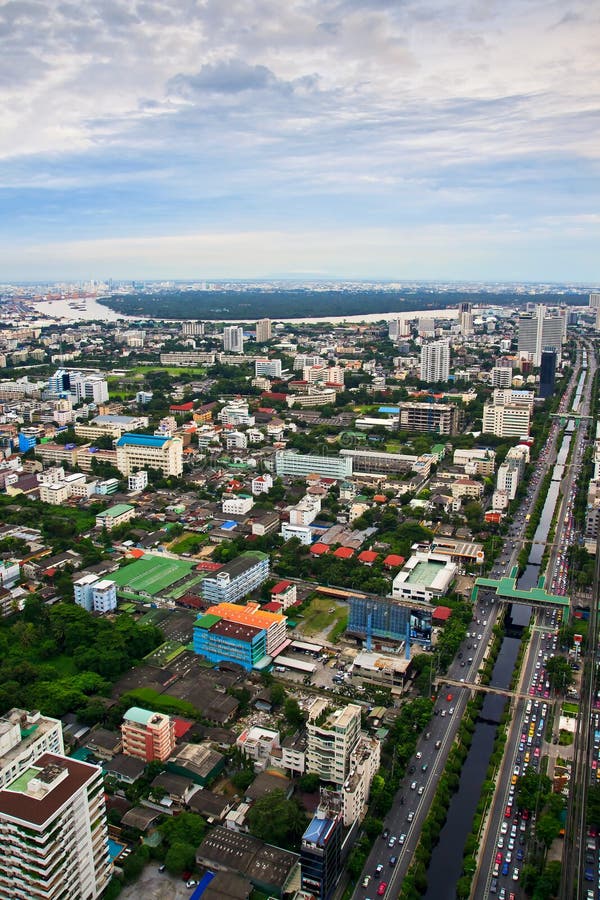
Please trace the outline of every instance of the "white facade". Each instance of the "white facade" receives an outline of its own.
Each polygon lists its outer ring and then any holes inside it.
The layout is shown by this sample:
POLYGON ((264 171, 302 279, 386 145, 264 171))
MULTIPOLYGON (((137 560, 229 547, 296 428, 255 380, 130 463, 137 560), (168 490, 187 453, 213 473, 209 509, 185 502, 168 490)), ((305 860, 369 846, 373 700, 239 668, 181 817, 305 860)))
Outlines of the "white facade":
POLYGON ((287 475, 301 477, 313 474, 318 474, 324 477, 339 479, 346 479, 352 476, 352 461, 351 457, 335 456, 325 456, 295 453, 291 451, 282 450, 276 452, 276 475, 281 476, 287 475))
POLYGON ((125 434, 117 441, 117 455, 116 464, 120 472, 127 477, 136 471, 151 468, 158 469, 166 476, 181 476, 183 469, 183 444, 179 437, 166 437, 131 434, 125 434))
POLYGON ((410 557, 403 568, 395 577, 392 584, 392 595, 395 599, 412 600, 419 602, 430 602, 444 596, 448 591, 456 576, 458 565, 448 560, 447 555, 418 551, 410 557))
POLYGON ((224 352, 239 353, 243 353, 244 347, 244 343, 243 330, 241 326, 233 325, 231 326, 225 326, 223 333, 224 347, 224 352))
POLYGON ((459 305, 459 331, 464 337, 472 335, 474 332, 473 316, 472 309, 472 304, 468 302, 461 302, 459 305))
POLYGON ((272 359, 262 358, 255 361, 255 376, 265 376, 269 378, 280 378, 282 373, 282 363, 281 359, 272 359))
POLYGON ((239 495, 232 495, 223 497, 222 502, 222 512, 229 515, 243 515, 250 511, 254 505, 254 501, 251 496, 239 495))
POLYGON ((321 509, 321 498, 305 496, 296 506, 290 508, 289 513, 289 521, 291 525, 308 526, 314 521, 321 509))
POLYGON ((369 799, 372 780, 377 773, 380 765, 381 748, 379 740, 362 735, 358 743, 351 753, 350 760, 350 772, 344 784, 342 791, 342 813, 345 826, 350 826, 355 822, 361 819, 364 813, 369 799))
POLYGON ((293 525, 289 523, 282 523, 280 533, 285 541, 289 540, 296 537, 303 545, 308 546, 312 543, 313 538, 311 528, 307 526, 293 525))
POLYGON ((142 470, 131 474, 128 477, 128 490, 131 492, 139 492, 144 490, 148 484, 148 473, 142 470))
POLYGON ((453 460, 454 465, 459 466, 463 466, 467 474, 492 475, 495 470, 495 451, 490 449, 475 448, 469 449, 458 449, 454 451, 453 460))
POLYGON ((254 761, 255 765, 255 769, 261 769, 266 767, 272 752, 280 746, 280 736, 278 731, 258 726, 251 726, 243 731, 236 740, 236 746, 245 756, 254 761))
POLYGON ((520 316, 518 322, 518 350, 520 354, 526 353, 530 355, 535 366, 539 366, 541 361, 541 354, 543 349, 549 348, 556 349, 559 356, 566 334, 566 319, 564 315, 549 315, 544 305, 537 305, 534 316, 526 315, 520 316))
POLYGON ((327 701, 319 699, 315 701, 310 709, 307 727, 306 772, 318 774, 322 781, 331 782, 340 786, 344 784, 350 771, 350 758, 360 736, 361 716, 361 706, 352 704, 330 711, 327 701))
POLYGON ((273 479, 269 472, 252 478, 251 489, 253 495, 257 496, 264 493, 268 493, 273 485, 273 479))
POLYGON ((96 574, 88 574, 73 582, 75 603, 90 612, 95 612, 101 614, 115 610, 117 606, 116 582, 106 579, 101 580, 96 574))
POLYGON ((505 366, 494 366, 491 372, 491 385, 495 388, 510 388, 512 383, 513 374, 512 373, 512 368, 505 366))
POLYGON ((450 369, 450 350, 449 341, 445 340, 441 340, 432 343, 424 344, 421 349, 420 377, 422 381, 433 383, 444 382, 448 380, 450 369))
POLYGON ((64 747, 61 720, 44 716, 38 711, 30 713, 24 710, 13 708, 0 719, 0 788, 5 787, 45 753, 64 754, 64 747))

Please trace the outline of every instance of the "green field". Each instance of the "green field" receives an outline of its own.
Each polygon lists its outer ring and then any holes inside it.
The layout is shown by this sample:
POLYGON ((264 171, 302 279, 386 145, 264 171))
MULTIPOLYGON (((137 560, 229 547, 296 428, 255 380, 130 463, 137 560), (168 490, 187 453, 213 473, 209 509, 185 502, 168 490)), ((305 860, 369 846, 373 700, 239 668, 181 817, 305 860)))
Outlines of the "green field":
POLYGON ((317 596, 311 600, 310 604, 303 614, 303 618, 299 620, 298 629, 304 635, 309 637, 319 632, 327 630, 329 625, 333 631, 340 622, 348 618, 348 608, 346 605, 337 603, 330 599, 317 596))
POLYGON ((162 558, 155 556, 146 556, 124 567, 111 575, 111 579, 115 581, 118 587, 123 593, 140 592, 153 596, 164 591, 170 586, 190 573, 194 566, 193 562, 168 558, 162 558))
POLYGON ((208 540, 208 535, 191 532, 186 532, 180 537, 173 541, 168 548, 173 553, 181 554, 191 552, 196 545, 200 546, 208 540))

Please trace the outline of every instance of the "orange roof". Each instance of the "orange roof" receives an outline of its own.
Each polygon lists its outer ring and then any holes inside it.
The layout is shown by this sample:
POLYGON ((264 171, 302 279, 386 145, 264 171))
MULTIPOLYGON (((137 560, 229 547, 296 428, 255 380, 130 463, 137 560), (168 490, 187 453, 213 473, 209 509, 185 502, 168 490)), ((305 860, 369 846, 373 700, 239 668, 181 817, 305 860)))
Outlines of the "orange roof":
POLYGON ((386 503, 388 498, 384 495, 380 494, 376 494, 373 498, 374 502, 381 503, 386 503))
POLYGON ((354 552, 351 548, 347 547, 340 547, 335 550, 333 555, 337 558, 342 559, 347 559, 351 558, 354 554, 354 552))
POLYGON ((210 607, 206 612, 206 614, 219 616, 227 621, 234 622, 238 624, 248 625, 262 629, 268 629, 271 625, 281 622, 287 618, 280 614, 266 612, 257 604, 248 604, 244 606, 236 604, 224 602, 210 607))
POLYGON ((403 565, 405 561, 405 558, 399 555, 393 554, 389 554, 384 560, 384 565, 391 567, 398 567, 403 565))
POLYGON ((317 555, 322 555, 329 552, 329 546, 323 543, 319 542, 315 542, 310 548, 310 553, 317 555))
POLYGON ((145 555, 145 551, 141 549, 133 547, 128 550, 128 555, 136 559, 140 559, 145 555))
POLYGON ((358 557, 358 561, 369 563, 373 562, 377 559, 378 555, 375 551, 365 550, 360 553, 358 557))

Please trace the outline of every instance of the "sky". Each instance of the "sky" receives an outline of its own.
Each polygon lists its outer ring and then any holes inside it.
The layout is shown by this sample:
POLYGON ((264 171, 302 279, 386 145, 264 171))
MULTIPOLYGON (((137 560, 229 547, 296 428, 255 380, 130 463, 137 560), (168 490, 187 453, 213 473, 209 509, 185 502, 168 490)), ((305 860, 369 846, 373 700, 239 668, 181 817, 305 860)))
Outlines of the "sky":
POLYGON ((301 278, 600 281, 600 4, 593 0, 177 0, 5 0, 0 5, 0 122, 0 277, 4 280, 119 278, 301 278))

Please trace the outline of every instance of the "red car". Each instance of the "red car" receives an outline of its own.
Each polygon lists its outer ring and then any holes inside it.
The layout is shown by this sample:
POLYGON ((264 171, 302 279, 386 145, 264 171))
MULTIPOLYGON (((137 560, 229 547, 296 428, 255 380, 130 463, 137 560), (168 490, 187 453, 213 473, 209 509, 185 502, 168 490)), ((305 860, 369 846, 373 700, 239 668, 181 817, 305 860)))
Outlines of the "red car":
POLYGON ((502 852, 498 851, 496 854, 495 861, 499 866, 502 862, 503 856, 502 857, 502 852))
POLYGON ((382 897, 385 893, 387 888, 387 883, 385 882, 381 882, 377 890, 377 894, 382 897))
POLYGON ((507 806, 505 810, 505 818, 510 818, 512 814, 511 807, 509 806, 507 806))
POLYGON ((451 702, 453 698, 453 695, 450 693, 449 693, 446 698, 447 702, 451 702))

